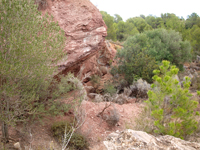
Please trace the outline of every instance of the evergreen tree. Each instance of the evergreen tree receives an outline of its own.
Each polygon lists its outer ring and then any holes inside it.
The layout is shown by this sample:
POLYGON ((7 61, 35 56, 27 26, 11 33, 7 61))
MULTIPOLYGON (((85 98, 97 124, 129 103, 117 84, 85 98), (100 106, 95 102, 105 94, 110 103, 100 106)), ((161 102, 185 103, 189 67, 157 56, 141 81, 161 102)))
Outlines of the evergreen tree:
POLYGON ((52 89, 49 88, 53 81, 53 76, 57 71, 57 67, 55 67, 58 59, 62 58, 65 41, 64 31, 60 29, 57 23, 54 22, 52 17, 48 15, 43 16, 38 12, 37 7, 32 0, 29 1, 25 0, 1 0, 0 5, 0 77, 0 120, 2 124, 3 137, 8 141, 8 125, 14 125, 19 121, 24 121, 31 115, 35 115, 44 110, 46 100, 53 96, 51 96, 52 89))
POLYGON ((196 14, 198 13, 191 13, 193 14, 189 15, 185 23, 186 29, 192 28, 194 25, 198 25, 200 28, 200 17, 196 14))
POLYGON ((189 93, 190 81, 190 77, 185 77, 185 82, 184 80, 182 89, 178 81, 175 77, 178 73, 178 69, 174 66, 170 66, 170 61, 163 61, 161 66, 159 70, 154 70, 154 74, 153 79, 155 82, 151 86, 152 90, 148 91, 148 95, 149 99, 146 102, 151 113, 152 118, 154 119, 155 133, 171 135, 177 137, 184 138, 188 135, 194 133, 197 128, 198 123, 195 117, 200 114, 196 109, 198 105, 198 101, 191 100, 192 94, 189 93))
POLYGON ((107 35, 106 39, 113 39, 111 40, 116 41, 116 30, 114 24, 114 17, 113 17, 108 14, 106 13, 108 12, 101 11, 102 17, 107 27, 107 35))
POLYGON ((156 27, 157 29, 157 25, 156 18, 153 16, 147 16, 145 19, 145 20, 151 27, 155 29, 156 27))
POLYGON ((196 25, 194 25, 191 29, 187 29, 189 30, 189 35, 188 33, 187 40, 188 38, 190 42, 192 47, 193 55, 194 59, 196 59, 196 55, 200 55, 200 27, 199 27, 196 25))
POLYGON ((144 32, 146 30, 150 30, 153 28, 148 24, 146 23, 148 22, 144 21, 146 20, 140 17, 132 17, 134 18, 130 18, 125 22, 133 23, 134 25, 140 33, 144 32))
POLYGON ((120 15, 116 14, 114 16, 114 22, 117 23, 124 20, 122 18, 120 15))

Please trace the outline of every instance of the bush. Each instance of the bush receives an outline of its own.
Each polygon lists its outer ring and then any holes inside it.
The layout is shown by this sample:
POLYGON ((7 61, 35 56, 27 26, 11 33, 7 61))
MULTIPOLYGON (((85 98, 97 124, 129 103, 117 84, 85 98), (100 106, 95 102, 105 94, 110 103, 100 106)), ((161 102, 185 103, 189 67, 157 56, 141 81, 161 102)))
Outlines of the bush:
POLYGON ((111 101, 109 105, 108 104, 107 102, 106 104, 102 111, 98 113, 97 117, 102 117, 102 119, 104 119, 110 128, 114 127, 119 121, 120 117, 120 115, 118 111, 112 103, 111 105, 111 101), (111 106, 114 108, 111 108, 109 109, 109 107, 111 106), (107 109, 108 109, 107 112, 104 111, 107 109))
POLYGON ((183 83, 183 89, 179 84, 178 80, 174 76, 178 74, 178 69, 174 66, 170 66, 170 61, 163 61, 161 67, 160 65, 160 70, 154 70, 154 82, 151 86, 153 90, 149 90, 148 93, 149 100, 146 101, 148 109, 149 109, 153 120, 154 120, 154 125, 155 129, 154 132, 160 134, 165 134, 170 135, 181 138, 186 138, 186 136, 190 135, 196 131, 198 122, 195 117, 200 114, 196 110, 198 102, 194 100, 191 100, 192 94, 189 93, 190 81, 190 77, 185 77, 185 81, 183 83))
POLYGON ((148 31, 144 33, 147 37, 148 38, 147 43, 149 45, 148 54, 154 57, 155 57, 156 61, 162 62, 160 61, 164 60, 167 60, 171 62, 173 64, 179 67, 181 67, 182 66, 184 62, 191 60, 191 46, 189 41, 183 41, 180 33, 173 30, 157 29, 156 30, 148 31))
POLYGON ((134 121, 135 123, 130 126, 135 130, 142 131, 144 131, 150 134, 154 134, 155 127, 154 126, 154 121, 151 116, 151 112, 150 108, 146 107, 144 107, 141 112, 135 119, 134 121))
POLYGON ((108 83, 104 84, 104 93, 106 94, 107 93, 111 94, 111 96, 117 92, 116 88, 114 86, 111 82, 106 82, 108 83))
MULTIPOLYGON (((59 143, 62 143, 63 142, 63 138, 65 131, 65 127, 66 129, 66 133, 71 133, 73 124, 71 124, 68 122, 60 121, 62 122, 57 122, 52 125, 51 129, 53 136, 57 139, 59 143)), ((75 132, 72 136, 70 141, 68 145, 70 147, 68 148, 72 150, 76 149, 79 150, 88 149, 89 144, 88 143, 85 137, 79 133, 77 133, 75 132)), ((68 137, 66 138, 69 138, 69 134, 68 137)))
POLYGON ((116 109, 117 108, 114 108, 110 110, 108 116, 107 114, 105 118, 102 119, 105 119, 107 123, 110 128, 114 127, 119 121, 120 117, 120 115, 116 109))
MULTIPOLYGON (((153 70, 157 68, 157 64, 164 60, 168 60, 180 68, 182 67, 184 62, 189 61, 191 57, 191 47, 189 41, 182 41, 181 35, 173 30, 155 29, 156 30, 146 31, 144 33, 133 35, 135 36, 130 37, 125 41, 124 45, 124 49, 118 50, 116 57, 116 59, 118 62, 118 66, 117 73, 124 75, 125 79, 131 84, 135 78, 141 78, 149 82, 152 82, 153 70)), ((116 66, 112 72, 116 72, 116 66)))
MULTIPOLYGON (((141 78, 149 82, 152 82, 153 70, 157 68, 157 63, 154 58, 149 55, 148 56, 147 47, 143 48, 140 47, 142 46, 136 43, 131 40, 127 40, 124 45, 124 49, 118 50, 116 57, 116 58, 118 62, 118 67, 114 66, 111 70, 111 73, 118 73, 124 76, 125 80, 127 81, 129 85, 131 85, 133 81, 139 79, 137 78, 141 78)), ((142 37, 138 35, 133 37, 135 38, 134 39, 139 41, 144 40, 143 42, 145 42, 147 40, 145 36, 143 37, 142 37)))

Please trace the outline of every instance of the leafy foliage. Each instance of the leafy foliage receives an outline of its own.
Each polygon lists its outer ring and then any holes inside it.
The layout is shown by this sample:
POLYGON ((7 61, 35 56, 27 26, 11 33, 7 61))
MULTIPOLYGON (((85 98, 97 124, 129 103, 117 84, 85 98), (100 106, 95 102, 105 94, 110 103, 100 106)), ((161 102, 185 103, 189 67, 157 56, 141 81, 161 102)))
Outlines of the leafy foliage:
POLYGON ((144 21, 146 20, 140 17, 135 17, 133 18, 129 18, 127 21, 127 22, 132 23, 136 26, 137 29, 140 33, 145 31, 146 30, 150 30, 153 28, 148 24, 146 23, 148 22, 144 21))
POLYGON ((196 55, 200 55, 200 27, 196 25, 194 25, 190 30, 189 28, 190 34, 187 38, 190 42, 192 47, 192 51, 194 55, 193 56, 195 59, 196 57, 196 55))
POLYGON ((139 33, 139 32, 133 23, 125 22, 122 21, 118 22, 116 31, 117 39, 117 40, 121 41, 125 41, 129 36, 132 36, 138 33, 139 33))
POLYGON ((146 22, 154 29, 164 27, 164 23, 161 17, 147 16, 145 19, 146 22))
MULTIPOLYGON (((134 72, 129 70, 133 70, 133 66, 128 63, 132 62, 139 60, 141 68, 139 69, 144 69, 144 64, 145 59, 140 59, 146 57, 146 64, 149 60, 149 57, 154 58, 155 58, 156 61, 160 62, 163 60, 168 60, 177 65, 177 66, 181 66, 184 62, 189 61, 191 57, 191 47, 189 42, 187 41, 182 41, 181 35, 173 30, 158 29, 154 29, 154 30, 143 32, 145 33, 138 34, 132 37, 129 37, 124 44, 124 49, 118 52, 117 57, 120 58, 120 63, 124 64, 123 67, 128 67, 129 65, 129 68, 124 69, 123 72, 127 70, 128 70, 127 74, 129 74, 129 75, 134 72), (141 56, 135 56, 139 54, 139 52, 141 56), (143 64, 142 66, 141 64, 142 62, 143 64), (147 58, 148 55, 148 60, 147 58)), ((142 77, 141 75, 142 75, 141 71, 137 71, 139 76, 142 77)), ((133 63, 136 65, 134 68, 135 69, 138 64, 133 63)), ((144 77, 149 80, 148 77, 144 77)), ((146 71, 149 72, 150 70, 146 71)), ((145 70, 147 69, 146 67, 145 70)))
POLYGON ((116 41, 116 30, 114 24, 114 17, 113 17, 108 14, 106 13, 108 12, 100 11, 102 15, 102 17, 107 27, 107 35, 106 39, 113 39, 111 40, 116 41))
POLYGON ((173 30, 157 29, 154 30, 145 32, 144 33, 148 38, 146 42, 147 42, 149 46, 149 50, 148 52, 151 56, 155 57, 156 60, 161 62, 163 60, 168 60, 174 64, 178 66, 179 66, 185 62, 190 60, 191 56, 191 47, 189 42, 187 41, 182 41, 182 39, 181 35, 173 30))
POLYGON ((146 101, 150 110, 151 110, 151 115, 154 120, 154 125, 156 129, 154 131, 155 133, 172 135, 177 137, 184 138, 188 135, 192 134, 197 128, 198 123, 194 117, 200 114, 196 110, 198 102, 191 99, 192 94, 189 93, 190 82, 190 78, 186 76, 182 89, 178 81, 175 77, 179 70, 174 66, 170 66, 170 61, 163 61, 161 66, 159 70, 154 70, 154 74, 153 78, 155 82, 151 86, 152 90, 148 91, 149 100, 146 101))
MULTIPOLYGON (((185 41, 187 40, 190 42, 191 47, 192 45, 192 58, 195 59, 197 54, 198 56, 200 52, 198 36, 199 32, 200 24, 200 17, 196 14, 198 13, 193 13, 185 20, 183 17, 181 18, 172 13, 165 13, 160 15, 162 16, 158 17, 157 17, 149 15, 149 16, 140 15, 140 17, 135 17, 127 19, 124 23, 120 15, 116 14, 113 17, 108 14, 104 12, 104 14, 102 11, 102 15, 104 20, 105 21, 108 28, 108 35, 107 39, 117 40, 121 42, 126 41, 129 36, 133 36, 138 33, 142 33, 149 30, 156 29, 164 29, 169 30, 170 35, 174 34, 176 38, 178 36, 171 32, 173 30, 180 33, 178 33, 181 39, 181 41, 185 41), (105 16, 109 16, 110 17, 105 17, 105 16), (111 36, 112 33, 112 38, 111 36)), ((189 44, 184 43, 188 50, 189 46, 190 48, 189 44)), ((174 63, 174 60, 171 60, 167 59, 173 63, 174 63)), ((172 40, 170 41, 166 39, 168 42, 172 42, 172 40)), ((181 64, 175 64, 178 66, 181 64)), ((168 37, 166 38, 170 38, 172 37, 168 37)), ((179 58, 181 57, 177 57, 175 58, 179 58)))
MULTIPOLYGON (((116 57, 116 59, 118 62, 118 67, 113 67, 111 71, 113 74, 118 73, 124 76, 125 80, 130 84, 136 79, 140 77, 148 81, 148 82, 152 82, 152 78, 153 74, 152 72, 157 66, 156 64, 164 60, 169 60, 180 68, 182 68, 184 62, 190 61, 191 57, 191 46, 189 41, 183 41, 181 35, 177 32, 173 30, 159 29, 153 29, 155 30, 146 31, 128 38, 124 43, 124 49, 118 50, 116 57)), ((127 24, 122 21, 118 23, 119 29, 122 29, 117 38, 122 39, 124 38, 124 33, 126 33, 125 26, 127 24)), ((129 24, 133 24, 131 22, 129 20, 129 24)))
MULTIPOLYGON (((46 14, 43 16, 38 12, 37 7, 34 3, 34 1, 20 0, 21 1, 13 0, 8 1, 6 0, 2 0, 0 7, 1 16, 0 23, 0 95, 1 99, 0 104, 0 120, 6 124, 13 125, 19 121, 24 121, 31 116, 37 116, 40 114, 46 113, 46 108, 49 108, 49 105, 55 105, 53 99, 65 92, 70 90, 71 86, 64 81, 58 83, 56 79, 53 79, 53 75, 57 73, 56 63, 64 55, 63 51, 65 44, 65 40, 64 31, 53 21, 53 17, 46 14)), ((53 112, 53 108, 49 109, 53 112)), ((60 105, 57 102, 56 105, 60 105)))
POLYGON ((124 20, 122 18, 120 15, 116 14, 114 16, 114 22, 117 23, 124 20))
POLYGON ((196 14, 198 13, 191 13, 193 14, 189 15, 185 23, 186 25, 185 24, 186 29, 191 28, 195 25, 198 25, 200 28, 200 17, 196 14))
POLYGON ((137 36, 131 37, 135 39, 129 40, 132 38, 130 38, 126 41, 124 45, 124 49, 122 49, 118 51, 116 56, 118 60, 119 64, 117 70, 118 73, 124 75, 125 80, 130 84, 132 84, 133 80, 137 79, 140 77, 149 82, 151 82, 152 74, 153 76, 152 71, 157 68, 156 62, 155 59, 147 54, 147 50, 144 46, 144 48, 141 48, 142 46, 133 42, 134 40, 137 41, 144 40, 145 43, 145 36, 144 39, 140 39, 140 35, 135 35, 137 36))
POLYGON ((92 75, 90 80, 93 87, 98 88, 100 85, 100 78, 101 80, 100 76, 96 75, 92 75))

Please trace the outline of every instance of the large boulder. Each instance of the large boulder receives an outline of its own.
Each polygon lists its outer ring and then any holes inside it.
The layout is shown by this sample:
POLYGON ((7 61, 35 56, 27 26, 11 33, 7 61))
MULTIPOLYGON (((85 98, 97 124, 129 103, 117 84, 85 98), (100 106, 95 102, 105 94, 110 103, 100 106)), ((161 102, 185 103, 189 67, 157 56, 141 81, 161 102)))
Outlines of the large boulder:
POLYGON ((105 37, 107 34, 107 28, 98 9, 88 0, 46 0, 46 7, 42 13, 47 12, 52 15, 54 19, 65 32, 66 37, 67 37, 66 41, 66 45, 64 51, 67 55, 63 60, 59 62, 60 70, 61 73, 73 72, 76 74, 82 70, 86 70, 83 72, 88 72, 88 70, 94 69, 93 63, 97 61, 94 56, 98 54, 97 57, 101 55, 96 52, 106 49, 105 37))
POLYGON ((200 148, 200 143, 191 142, 182 140, 178 138, 173 137, 168 135, 157 137, 154 136, 142 131, 136 131, 129 129, 126 130, 121 132, 113 133, 111 133, 107 138, 107 140, 103 142, 107 150, 133 150, 131 149, 138 150, 199 150, 200 148))

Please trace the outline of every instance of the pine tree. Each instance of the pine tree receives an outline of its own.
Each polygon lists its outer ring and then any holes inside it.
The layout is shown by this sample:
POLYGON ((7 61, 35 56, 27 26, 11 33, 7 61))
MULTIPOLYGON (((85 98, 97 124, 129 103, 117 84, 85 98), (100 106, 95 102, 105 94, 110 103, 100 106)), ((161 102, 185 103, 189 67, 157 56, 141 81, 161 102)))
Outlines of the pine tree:
POLYGON ((191 99, 192 94, 189 92, 190 82, 190 78, 185 76, 185 80, 183 83, 183 89, 175 77, 179 70, 174 66, 170 66, 170 61, 162 61, 162 65, 160 66, 160 70, 154 70, 154 75, 153 79, 155 82, 151 86, 152 90, 148 91, 149 100, 146 101, 148 107, 151 111, 151 115, 154 120, 154 125, 156 129, 154 131, 155 133, 172 135, 177 137, 184 138, 188 135, 192 134, 197 128, 198 123, 195 117, 200 114, 196 110, 198 103, 197 101, 191 99))
POLYGON ((65 41, 64 31, 60 29, 57 23, 54 22, 52 17, 48 15, 43 16, 39 13, 33 0, 1 0, 0 3, 0 120, 2 123, 3 135, 6 141, 8 141, 8 125, 15 125, 19 121, 25 121, 29 115, 37 114, 38 111, 44 110, 44 104, 41 103, 48 98, 50 92, 49 87, 52 82, 52 75, 56 73, 57 70, 56 65, 57 60, 61 58, 63 54, 62 50, 64 49, 65 41))

